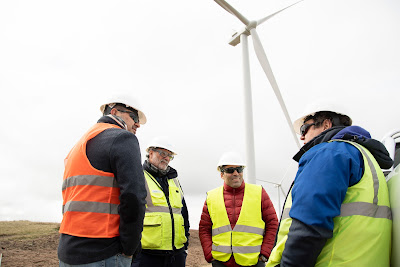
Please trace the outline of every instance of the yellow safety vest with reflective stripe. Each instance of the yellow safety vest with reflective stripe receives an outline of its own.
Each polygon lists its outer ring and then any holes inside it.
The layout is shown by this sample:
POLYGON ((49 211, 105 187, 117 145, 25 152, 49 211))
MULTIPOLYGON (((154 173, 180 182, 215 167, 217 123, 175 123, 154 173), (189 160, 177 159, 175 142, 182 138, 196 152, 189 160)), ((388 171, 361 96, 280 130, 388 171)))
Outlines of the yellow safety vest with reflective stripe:
POLYGON ((261 203, 262 187, 258 185, 249 184, 245 184, 243 201, 239 217, 233 230, 226 211, 223 193, 223 186, 207 192, 207 205, 210 216, 213 223, 212 228, 212 255, 214 259, 224 262, 228 261, 233 253, 236 263, 243 266, 249 266, 257 264, 263 240, 265 226, 265 222, 262 220, 261 203))
MULTIPOLYGON (((389 200, 388 190, 385 178, 378 164, 369 151, 359 144, 342 140, 331 140, 346 142, 354 146, 359 149, 363 156, 365 171, 360 181, 356 184, 348 188, 345 198, 341 206, 341 214, 333 219, 334 224, 333 237, 328 240, 317 259, 316 266, 390 266, 391 241, 392 219, 389 200)), ((289 230, 292 220, 289 216, 289 213, 292 203, 291 191, 290 191, 285 205, 279 229, 277 243, 272 251, 268 262, 267 267, 279 265, 289 230)))
POLYGON ((147 196, 146 201, 147 201, 142 236, 141 243, 143 249, 160 250, 173 250, 173 244, 176 249, 182 248, 187 240, 185 235, 184 220, 181 212, 183 195, 178 179, 168 179, 169 189, 169 206, 165 195, 160 184, 146 170, 144 172, 146 183, 147 196))

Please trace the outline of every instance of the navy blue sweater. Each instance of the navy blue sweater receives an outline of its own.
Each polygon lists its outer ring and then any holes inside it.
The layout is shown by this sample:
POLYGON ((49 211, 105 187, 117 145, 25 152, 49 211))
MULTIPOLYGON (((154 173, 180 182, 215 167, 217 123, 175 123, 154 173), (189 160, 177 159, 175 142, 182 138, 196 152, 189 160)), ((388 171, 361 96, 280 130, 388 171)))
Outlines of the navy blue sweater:
MULTIPOLYGON (((119 231, 121 236, 112 238, 86 238, 73 236, 61 233, 58 250, 58 256, 60 260, 68 264, 84 264, 94 262, 108 258, 119 253, 123 253, 127 255, 135 255, 139 253, 141 248, 140 244, 141 234, 143 227, 143 222, 145 211, 146 195, 145 182, 142 167, 140 149, 137 137, 133 134, 123 129, 110 128, 104 131, 92 139, 87 142, 87 157, 94 168, 102 171, 114 173, 120 189, 120 203, 119 208, 120 222, 119 231)), ((106 116, 99 119, 98 123, 108 123, 118 125, 112 118, 106 116)))

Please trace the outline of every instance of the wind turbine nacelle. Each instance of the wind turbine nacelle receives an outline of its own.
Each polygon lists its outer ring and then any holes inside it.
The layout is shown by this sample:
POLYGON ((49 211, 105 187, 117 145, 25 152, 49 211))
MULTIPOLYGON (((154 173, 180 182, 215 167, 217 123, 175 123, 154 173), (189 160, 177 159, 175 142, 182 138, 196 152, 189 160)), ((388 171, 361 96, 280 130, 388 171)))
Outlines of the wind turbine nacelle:
POLYGON ((240 37, 243 33, 244 34, 248 36, 250 35, 250 33, 247 29, 247 27, 244 27, 242 30, 238 31, 233 34, 231 39, 229 40, 229 44, 233 46, 235 46, 240 43, 240 37))

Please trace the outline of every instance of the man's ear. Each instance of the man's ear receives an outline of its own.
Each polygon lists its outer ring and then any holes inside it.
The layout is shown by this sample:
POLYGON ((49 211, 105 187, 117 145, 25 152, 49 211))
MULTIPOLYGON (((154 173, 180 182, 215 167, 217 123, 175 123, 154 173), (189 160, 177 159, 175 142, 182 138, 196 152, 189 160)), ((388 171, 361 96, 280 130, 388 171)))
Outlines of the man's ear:
POLYGON ((324 131, 328 129, 332 128, 332 121, 328 119, 325 119, 323 122, 323 129, 324 131))
POLYGON ((116 115, 117 111, 117 109, 116 108, 112 108, 110 112, 111 115, 116 115))

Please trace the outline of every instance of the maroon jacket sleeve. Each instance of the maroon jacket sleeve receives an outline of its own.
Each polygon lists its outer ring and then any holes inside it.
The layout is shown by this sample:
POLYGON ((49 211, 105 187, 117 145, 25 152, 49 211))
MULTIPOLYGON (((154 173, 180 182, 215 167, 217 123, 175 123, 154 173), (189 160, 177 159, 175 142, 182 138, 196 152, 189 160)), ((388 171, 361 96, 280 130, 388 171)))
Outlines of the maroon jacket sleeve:
POLYGON ((262 210, 262 216, 265 223, 265 233, 261 249, 261 254, 268 258, 269 258, 272 249, 274 245, 275 239, 277 233, 278 225, 279 225, 276 212, 272 203, 267 193, 263 187, 262 192, 262 204, 261 202, 262 210))
POLYGON ((208 210, 207 206, 207 202, 205 201, 203 208, 199 225, 199 237, 202 247, 205 258, 207 262, 211 262, 213 259, 211 252, 212 252, 212 223, 208 210))

